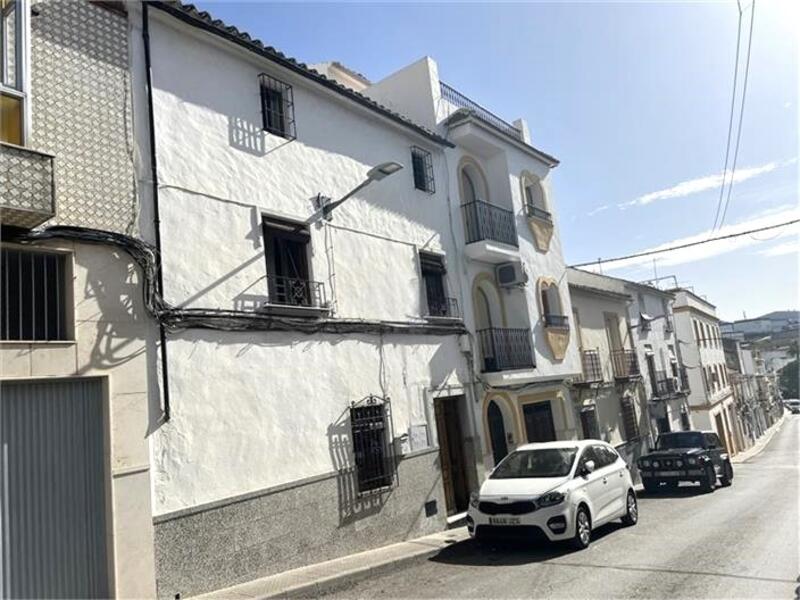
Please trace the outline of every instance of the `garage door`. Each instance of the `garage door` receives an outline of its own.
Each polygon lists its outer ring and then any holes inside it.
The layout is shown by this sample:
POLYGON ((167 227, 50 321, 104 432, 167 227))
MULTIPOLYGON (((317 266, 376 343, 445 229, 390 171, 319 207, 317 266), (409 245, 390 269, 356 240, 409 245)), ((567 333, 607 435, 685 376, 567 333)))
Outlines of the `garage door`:
POLYGON ((38 382, 2 382, 0 401, 0 447, 2 451, 2 476, 0 480, 0 544, 2 548, 2 596, 10 598, 86 598, 107 597, 109 591, 106 546, 103 394, 100 380, 50 380, 38 382))

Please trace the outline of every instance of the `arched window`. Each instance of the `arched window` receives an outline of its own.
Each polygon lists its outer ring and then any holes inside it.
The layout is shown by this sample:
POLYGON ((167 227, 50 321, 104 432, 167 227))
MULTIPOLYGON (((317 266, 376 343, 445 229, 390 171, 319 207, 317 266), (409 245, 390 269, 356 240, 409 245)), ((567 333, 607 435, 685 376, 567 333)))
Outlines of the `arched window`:
POLYGON ((551 220, 551 215, 546 197, 545 190, 540 179, 525 171, 521 177, 523 197, 527 215, 532 217, 536 217, 547 220, 551 220))
POLYGON ((564 314, 558 286, 553 282, 543 281, 540 285, 540 299, 542 316, 546 326, 563 326, 567 325, 567 318, 564 314))

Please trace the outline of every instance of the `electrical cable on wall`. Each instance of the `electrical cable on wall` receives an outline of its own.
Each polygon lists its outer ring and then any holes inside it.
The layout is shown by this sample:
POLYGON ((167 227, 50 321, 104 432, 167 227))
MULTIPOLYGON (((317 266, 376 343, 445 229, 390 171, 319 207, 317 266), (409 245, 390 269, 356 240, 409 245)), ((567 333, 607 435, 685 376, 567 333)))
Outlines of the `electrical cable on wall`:
POLYGON ((431 324, 425 323, 359 319, 334 319, 322 318, 315 320, 301 318, 281 317, 260 312, 222 309, 173 307, 162 298, 158 284, 158 254, 154 247, 136 238, 123 234, 79 227, 65 226, 55 226, 39 231, 9 233, 5 239, 23 244, 31 244, 47 240, 64 239, 80 243, 111 245, 120 249, 130 256, 141 270, 144 306, 149 314, 161 324, 173 331, 194 328, 227 331, 295 331, 307 334, 323 333, 340 334, 356 333, 371 334, 413 334, 442 336, 451 335, 460 335, 466 332, 462 323, 450 324, 431 324))

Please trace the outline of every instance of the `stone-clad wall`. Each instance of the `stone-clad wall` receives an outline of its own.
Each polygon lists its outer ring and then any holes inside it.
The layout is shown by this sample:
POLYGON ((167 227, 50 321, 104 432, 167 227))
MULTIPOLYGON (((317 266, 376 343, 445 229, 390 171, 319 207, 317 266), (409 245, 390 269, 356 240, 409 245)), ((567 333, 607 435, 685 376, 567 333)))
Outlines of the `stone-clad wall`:
POLYGON ((128 233, 134 232, 138 212, 134 181, 131 104, 129 81, 128 26, 126 15, 85 1, 40 0, 33 3, 33 15, 31 19, 31 67, 32 127, 30 145, 32 149, 55 155, 57 215, 46 225, 74 225, 128 233))
POLYGON ((398 468, 398 484, 386 493, 359 498, 351 494, 351 475, 331 475, 308 482, 248 495, 156 518, 155 528, 157 587, 159 597, 172 598, 179 593, 184 597, 236 584, 301 566, 440 531, 445 524, 445 508, 437 449, 402 458, 398 468), (436 501, 437 513, 426 517, 426 503, 436 501))

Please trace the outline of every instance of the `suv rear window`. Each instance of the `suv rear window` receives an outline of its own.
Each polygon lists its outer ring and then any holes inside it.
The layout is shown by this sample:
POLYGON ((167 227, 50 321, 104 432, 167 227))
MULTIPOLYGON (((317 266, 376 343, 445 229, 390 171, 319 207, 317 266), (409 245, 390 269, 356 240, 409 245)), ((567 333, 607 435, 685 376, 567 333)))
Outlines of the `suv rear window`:
POLYGON ((660 450, 683 448, 703 448, 705 445, 703 434, 699 432, 677 432, 659 435, 656 448, 660 450))

